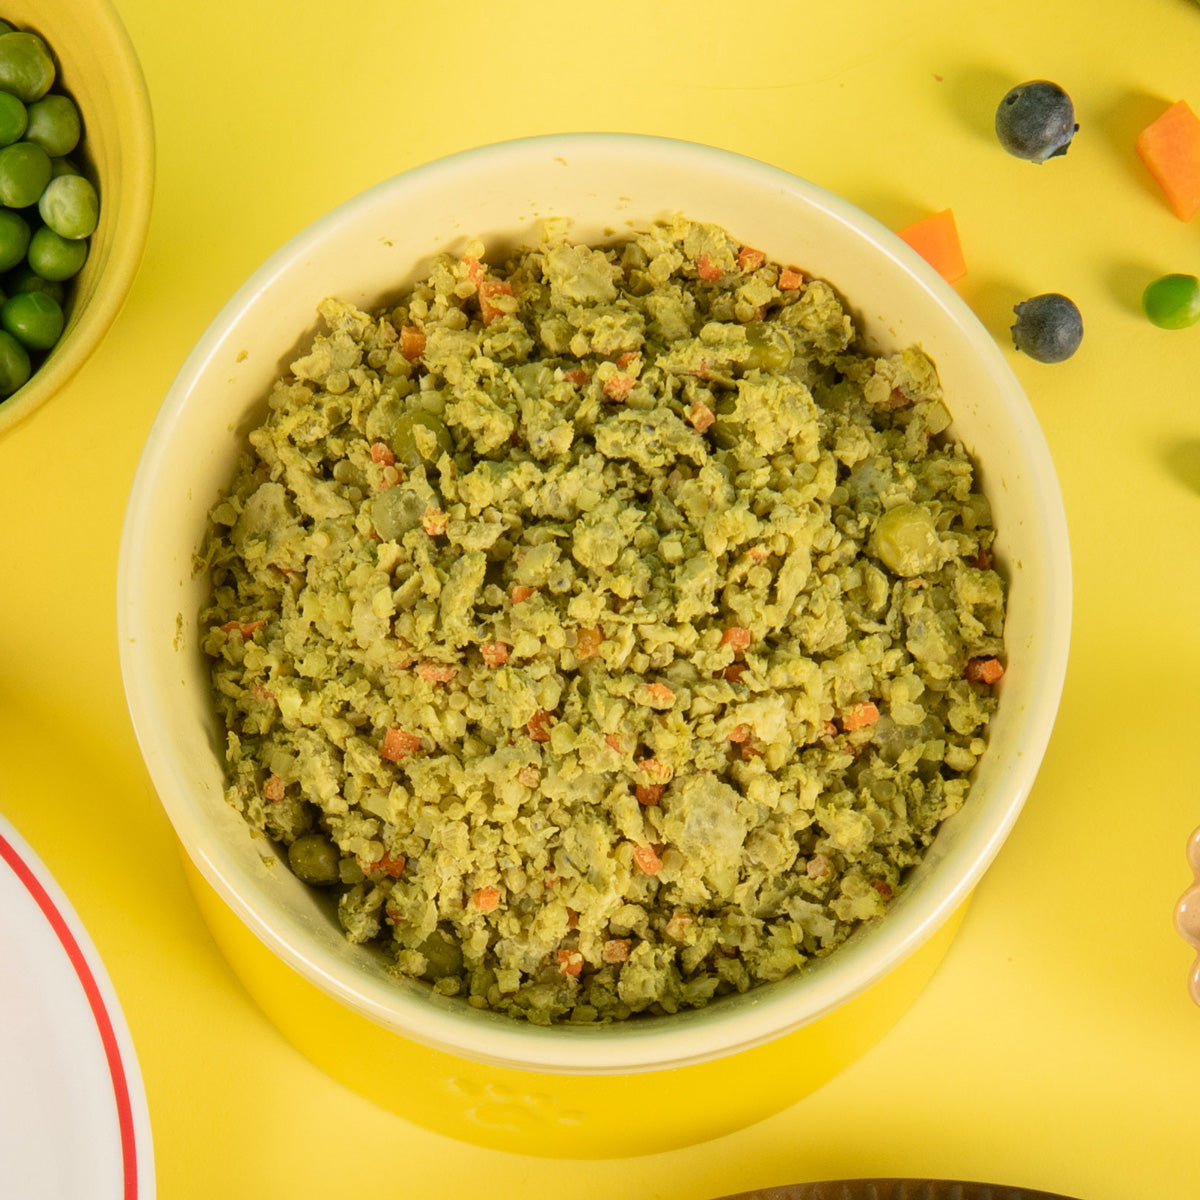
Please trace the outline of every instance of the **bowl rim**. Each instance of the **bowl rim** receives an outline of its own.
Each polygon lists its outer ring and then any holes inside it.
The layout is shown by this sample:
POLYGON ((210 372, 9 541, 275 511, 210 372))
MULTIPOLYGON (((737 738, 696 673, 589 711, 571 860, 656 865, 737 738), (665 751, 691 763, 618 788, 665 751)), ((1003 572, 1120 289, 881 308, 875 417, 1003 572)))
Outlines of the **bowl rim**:
POLYGON ((149 90, 135 46, 112 0, 91 0, 101 19, 89 24, 90 50, 105 65, 105 75, 122 83, 108 89, 115 105, 121 140, 130 151, 122 156, 122 174, 117 200, 121 218, 103 274, 104 284, 92 295, 76 319, 69 316, 64 335, 26 384, 0 402, 0 437, 28 417, 64 388, 99 346, 122 309, 138 273, 148 238, 155 183, 156 143, 149 90))
POLYGON ((399 173, 340 203, 288 240, 256 269, 220 310, 185 360, 154 422, 135 473, 121 539, 117 591, 121 665, 130 712, 142 752, 167 814, 201 874, 250 930, 280 958, 350 1008, 405 1037, 479 1061, 503 1066, 562 1073, 628 1073, 694 1064, 759 1045, 816 1020, 867 989, 915 951, 968 897, 1006 838, 1028 794, 1049 741, 1065 677, 1071 620, 1071 571, 1065 511, 1049 450, 1027 397, 995 341, 959 294, 893 232, 846 200, 793 173, 733 151, 677 139, 626 133, 567 133, 513 139, 459 151, 399 173), (397 196, 489 166, 511 166, 530 153, 568 155, 587 150, 642 154, 739 171, 751 189, 783 190, 824 211, 914 277, 949 314, 984 364, 1022 432, 1028 472, 1047 501, 1043 511, 1046 575, 1055 585, 1046 597, 1044 623, 1053 629, 1031 669, 1043 683, 1019 714, 1022 752, 1015 757, 1004 794, 990 797, 994 812, 955 853, 955 862, 970 864, 954 880, 901 911, 900 904, 873 928, 867 956, 848 943, 837 950, 838 972, 805 971, 803 999, 775 985, 754 989, 756 1003, 708 1021, 679 1021, 672 1017, 639 1019, 597 1029, 571 1026, 541 1027, 486 1013, 492 1020, 464 1020, 459 1010, 412 1006, 398 989, 386 989, 344 959, 293 942, 238 889, 231 854, 186 812, 186 778, 159 751, 149 725, 155 699, 137 641, 139 606, 134 565, 141 560, 155 467, 193 387, 231 327, 294 258, 388 194, 397 196))

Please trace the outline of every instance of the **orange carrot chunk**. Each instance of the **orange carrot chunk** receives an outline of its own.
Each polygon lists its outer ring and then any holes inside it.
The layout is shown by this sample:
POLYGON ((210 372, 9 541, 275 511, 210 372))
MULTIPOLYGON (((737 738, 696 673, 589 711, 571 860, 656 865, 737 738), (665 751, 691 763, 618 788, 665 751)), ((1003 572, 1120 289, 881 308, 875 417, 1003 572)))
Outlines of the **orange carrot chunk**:
POLYGON ((1004 675, 1004 666, 999 660, 993 657, 977 657, 969 660, 966 667, 965 676, 969 681, 983 683, 990 686, 999 680, 1004 675))
POLYGON ((419 736, 397 728, 390 728, 385 733, 380 746, 380 756, 393 762, 399 762, 416 752, 421 747, 421 740, 419 736))
POLYGON ((415 326, 406 325, 401 328, 399 341, 401 354, 409 361, 414 361, 424 353, 426 345, 426 336, 424 332, 415 326))
POLYGON ((912 224, 898 231, 898 236, 915 250, 949 282, 955 282, 966 274, 967 270, 952 210, 948 208, 912 224))
POLYGON ((472 895, 471 901, 474 908, 481 913, 491 911, 499 906, 501 898, 501 893, 496 887, 486 886, 475 890, 472 895))
POLYGON ((880 716, 878 708, 873 702, 867 701, 856 706, 845 714, 842 719, 843 728, 848 732, 869 726, 877 722, 880 716))
POLYGON ((1200 211, 1200 120, 1184 99, 1171 106, 1139 134, 1135 143, 1138 154, 1164 193, 1172 209, 1181 220, 1188 221, 1200 211))

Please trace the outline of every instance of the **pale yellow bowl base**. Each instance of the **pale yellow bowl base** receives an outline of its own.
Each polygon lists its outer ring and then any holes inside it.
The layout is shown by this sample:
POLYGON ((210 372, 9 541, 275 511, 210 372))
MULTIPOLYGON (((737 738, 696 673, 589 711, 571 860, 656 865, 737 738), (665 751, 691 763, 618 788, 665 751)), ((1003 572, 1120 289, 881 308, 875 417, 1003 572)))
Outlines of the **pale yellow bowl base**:
POLYGON ((187 875, 205 919, 228 962, 265 1014, 306 1057, 352 1090, 411 1121, 442 1134, 493 1149, 541 1157, 612 1158, 661 1152, 723 1136, 774 1114, 816 1090, 875 1043, 915 1000, 946 952, 963 915, 965 904, 917 951, 881 981, 833 1013, 764 1046, 702 1064, 630 1075, 570 1075, 537 1073, 482 1064, 410 1041, 351 1011, 302 978, 266 948, 230 910, 184 854, 187 875))

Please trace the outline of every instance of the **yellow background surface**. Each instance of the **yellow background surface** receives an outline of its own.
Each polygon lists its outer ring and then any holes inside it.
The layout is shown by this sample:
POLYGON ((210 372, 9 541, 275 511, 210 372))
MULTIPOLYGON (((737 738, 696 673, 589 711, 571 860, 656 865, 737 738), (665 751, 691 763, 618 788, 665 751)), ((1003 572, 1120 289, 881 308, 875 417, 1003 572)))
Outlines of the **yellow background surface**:
MULTIPOLYGON (((819 1179, 903 1175, 977 1179, 1059 1191, 1084 1200, 1194 1200, 1200 1193, 1195 1114, 1200 1082, 1200 1015, 1183 988, 1191 956, 1170 923, 1186 882, 1185 839, 1200 819, 1200 748, 1194 704, 1200 669, 1200 328, 1164 333, 1139 314, 1143 285, 1165 271, 1200 272, 1200 219, 1186 226, 1171 213, 1132 150, 1136 131, 1181 96, 1200 111, 1200 6, 1191 1, 907 0, 584 3, 218 0, 202 5, 118 0, 150 86, 159 146, 155 210, 143 266, 122 314, 99 351, 58 397, 0 442, 0 806, 50 867, 97 942, 125 1010, 146 1080, 161 1197, 407 1196, 707 1199, 760 1186, 819 1179), (1071 661, 1060 716, 1038 783, 931 986, 883 1040, 820 1091, 751 1129, 670 1155, 584 1163, 518 1157, 450 1141, 378 1108, 311 1066, 260 1014, 216 950, 187 886, 170 830, 146 778, 124 707, 115 636, 115 572, 124 503, 142 444, 175 371, 223 302, 267 255, 329 208, 389 175, 450 152, 510 136, 597 129, 665 134, 734 149, 796 172, 848 198, 893 227, 953 206, 970 270, 958 289, 1004 346, 1014 301, 1047 290, 1070 294, 1084 313, 1085 343, 1069 363, 1047 367, 1007 351, 1041 421, 1061 479, 1071 532, 1077 595, 1071 661), (1071 92, 1081 128, 1067 156, 1038 167, 1004 155, 990 129, 996 103, 1012 84, 1043 76, 1071 92)), ((633 1084, 626 1095, 632 1120, 654 1122, 633 1084)))

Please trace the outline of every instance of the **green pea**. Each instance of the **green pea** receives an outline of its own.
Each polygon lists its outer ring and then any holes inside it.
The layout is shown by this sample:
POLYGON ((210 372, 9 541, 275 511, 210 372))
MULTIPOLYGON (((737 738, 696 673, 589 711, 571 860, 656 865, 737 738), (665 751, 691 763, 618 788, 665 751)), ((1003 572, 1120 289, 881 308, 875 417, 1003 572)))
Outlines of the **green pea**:
POLYGON ((0 89, 10 92, 26 103, 39 99, 49 90, 55 79, 56 71, 53 59, 45 42, 35 34, 22 31, 14 31, 0 35, 0 89))
POLYGON ((330 840, 320 833, 309 833, 295 839, 288 849, 288 858, 291 869, 303 882, 316 886, 329 886, 340 881, 340 853, 330 840))
POLYGON ((83 173, 73 160, 67 157, 53 157, 51 163, 51 179, 57 178, 63 175, 79 175, 83 173))
POLYGON ((871 552, 897 575, 908 578, 936 569, 942 559, 940 542, 930 511, 919 504, 903 503, 886 511, 876 522, 870 545, 871 552))
POLYGON ((6 271, 16 266, 24 260, 30 243, 31 231, 29 224, 20 214, 6 209, 0 209, 0 271, 6 271))
POLYGON ((88 245, 85 240, 65 239, 47 226, 42 226, 33 233, 30 242, 27 257, 30 267, 43 278, 54 281, 61 281, 71 278, 79 272, 87 257, 88 245))
POLYGON ((461 973, 463 966, 463 956, 461 946, 457 939, 444 929, 437 928, 419 945, 420 952, 427 960, 426 970, 421 977, 428 982, 435 982, 440 979, 455 976, 461 973))
POLYGON ((1143 308, 1149 320, 1155 325, 1165 329, 1180 329, 1188 327, 1200 320, 1200 281, 1193 275, 1176 273, 1163 276, 1149 284, 1142 295, 1143 308))
POLYGON ((16 28, 9 22, 0 18, 0 35, 13 32, 16 28))
POLYGON ((0 308, 0 326, 30 350, 43 351, 51 349, 61 336, 64 325, 64 314, 58 302, 44 292, 28 292, 18 294, 6 300, 0 308))
POLYGON ((10 208, 24 208, 36 203, 51 178, 51 159, 40 146, 28 141, 19 141, 0 149, 0 203, 10 208))
POLYGON ((89 236, 97 227, 99 212, 99 201, 92 183, 81 175, 62 175, 47 184, 38 202, 38 212, 47 226, 64 238, 77 239, 89 236))
POLYGON ((792 359, 792 348, 784 331, 761 321, 751 321, 745 326, 747 342, 750 352, 742 364, 744 370, 757 368, 771 372, 781 372, 787 369, 792 359))
POLYGON ((26 292, 43 292, 53 298, 62 306, 64 302, 66 290, 62 282, 45 279, 30 268, 27 263, 15 268, 3 277, 3 290, 10 296, 26 292))
POLYGON ((442 452, 453 453, 453 442, 444 424, 436 415, 424 410, 404 413, 397 421, 391 440, 391 448, 398 462, 408 467, 415 467, 425 460, 436 463, 442 452))
POLYGON ((0 328, 0 397, 7 397, 20 388, 29 378, 31 371, 31 362, 27 351, 23 345, 9 333, 0 328))
POLYGON ((63 94, 51 93, 27 106, 28 122, 24 135, 25 139, 39 145, 52 157, 59 157, 70 153, 78 145, 82 130, 80 113, 73 100, 63 94))
POLYGON ((11 93, 0 91, 0 146, 8 145, 19 140, 24 136, 28 123, 28 111, 22 101, 11 93))

